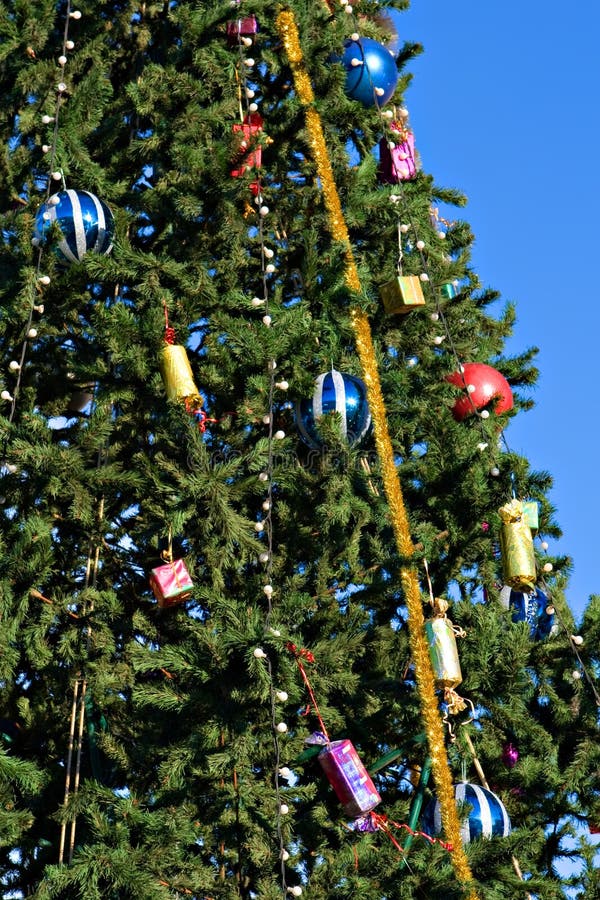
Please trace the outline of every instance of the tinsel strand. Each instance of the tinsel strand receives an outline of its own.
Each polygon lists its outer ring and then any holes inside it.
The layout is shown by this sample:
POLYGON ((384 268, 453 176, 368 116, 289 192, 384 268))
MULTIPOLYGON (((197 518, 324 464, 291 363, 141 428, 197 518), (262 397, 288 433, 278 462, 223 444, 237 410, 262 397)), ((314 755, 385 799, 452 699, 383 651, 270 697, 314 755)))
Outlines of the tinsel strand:
MULTIPOLYGON (((451 857, 455 872, 460 882, 467 884, 473 880, 468 861, 460 838, 460 825, 455 804, 453 784, 445 749, 443 729, 439 714, 432 670, 424 632, 424 619, 417 573, 414 569, 404 566, 400 574, 409 614, 409 636, 422 712, 428 741, 445 834, 454 847, 451 857)), ((290 61, 296 92, 304 107, 309 138, 323 192, 332 237, 345 245, 346 267, 345 278, 348 288, 359 293, 361 286, 319 116, 313 106, 314 96, 304 60, 295 18, 291 11, 285 9, 277 16, 277 27, 290 61)), ((396 468, 368 318, 363 311, 356 307, 350 312, 374 427, 376 445, 381 464, 383 481, 398 549, 402 556, 410 557, 414 551, 406 510, 396 468)), ((479 900, 473 889, 469 894, 469 900, 479 900)))

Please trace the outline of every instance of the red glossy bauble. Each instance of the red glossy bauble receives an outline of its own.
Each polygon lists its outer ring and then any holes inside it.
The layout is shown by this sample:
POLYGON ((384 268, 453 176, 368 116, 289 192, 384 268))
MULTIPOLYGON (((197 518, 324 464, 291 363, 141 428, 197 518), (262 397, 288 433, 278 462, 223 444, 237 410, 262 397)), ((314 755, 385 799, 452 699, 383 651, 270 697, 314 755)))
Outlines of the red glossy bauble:
POLYGON ((475 389, 467 395, 466 392, 457 399, 452 409, 453 415, 460 422, 476 410, 484 409, 494 398, 497 398, 493 406, 493 410, 497 416, 513 408, 513 397, 511 389, 505 377, 491 366, 481 363, 465 363, 463 367, 463 373, 455 372, 448 376, 446 380, 464 390, 466 385, 472 385, 475 389))

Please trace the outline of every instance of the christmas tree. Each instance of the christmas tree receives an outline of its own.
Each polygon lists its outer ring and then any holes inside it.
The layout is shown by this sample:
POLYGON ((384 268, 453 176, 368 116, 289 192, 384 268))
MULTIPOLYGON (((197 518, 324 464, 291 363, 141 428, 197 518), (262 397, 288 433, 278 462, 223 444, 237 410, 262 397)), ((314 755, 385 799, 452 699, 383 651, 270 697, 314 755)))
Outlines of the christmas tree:
POLYGON ((595 597, 577 624, 563 599, 571 561, 550 555, 548 539, 561 534, 548 495, 552 479, 510 448, 510 419, 531 407, 535 347, 515 357, 504 353, 516 311, 479 282, 470 264, 471 230, 458 214, 465 197, 434 182, 404 106, 412 60, 422 47, 402 40, 402 8, 367 0, 336 6, 328 0, 94 3, 83 9, 50 0, 8 0, 0 6, 1 111, 0 376, 1 386, 0 884, 5 898, 246 898, 306 897, 417 900, 600 897, 591 833, 600 827, 597 665, 600 607, 595 597))

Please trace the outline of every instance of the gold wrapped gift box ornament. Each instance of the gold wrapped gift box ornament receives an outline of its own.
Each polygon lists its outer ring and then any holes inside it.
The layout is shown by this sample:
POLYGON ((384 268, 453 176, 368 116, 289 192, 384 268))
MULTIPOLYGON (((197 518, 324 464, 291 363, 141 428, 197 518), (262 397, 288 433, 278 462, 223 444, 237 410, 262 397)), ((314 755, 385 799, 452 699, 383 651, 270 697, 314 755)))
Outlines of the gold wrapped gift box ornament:
POLYGON ((504 582, 516 591, 529 592, 534 588, 536 581, 536 567, 532 533, 524 514, 522 501, 514 499, 498 509, 502 522, 500 537, 504 582))
POLYGON ((426 306, 419 276, 399 276, 380 286, 379 290, 386 313, 391 314, 405 314, 416 308, 426 306))
POLYGON ((189 411, 199 410, 202 406, 203 400, 194 382, 194 378, 185 347, 180 345, 165 343, 160 353, 160 367, 163 380, 168 399, 178 402, 183 402, 189 411))

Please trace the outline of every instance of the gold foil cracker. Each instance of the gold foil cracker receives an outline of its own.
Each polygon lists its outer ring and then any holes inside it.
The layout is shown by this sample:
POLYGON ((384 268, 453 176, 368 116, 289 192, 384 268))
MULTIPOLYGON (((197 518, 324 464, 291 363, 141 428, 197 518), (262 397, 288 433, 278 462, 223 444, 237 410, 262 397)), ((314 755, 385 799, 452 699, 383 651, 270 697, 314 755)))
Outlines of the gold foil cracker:
POLYGON ((168 399, 173 401, 184 402, 189 409, 193 411, 201 408, 203 401, 194 382, 194 378, 185 347, 181 345, 171 344, 166 344, 161 348, 160 361, 160 366, 164 384, 168 399))

